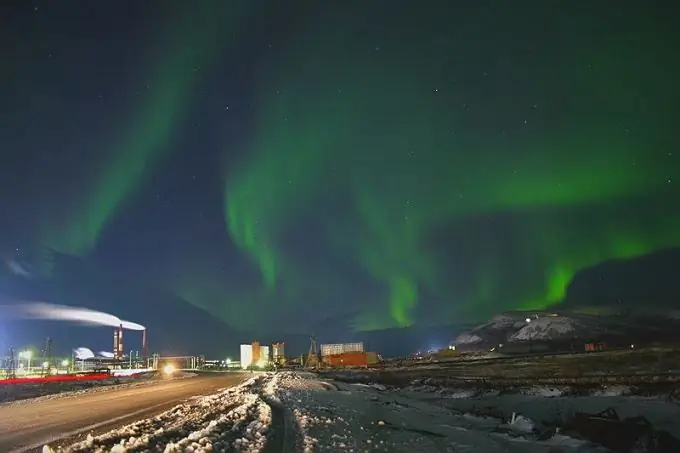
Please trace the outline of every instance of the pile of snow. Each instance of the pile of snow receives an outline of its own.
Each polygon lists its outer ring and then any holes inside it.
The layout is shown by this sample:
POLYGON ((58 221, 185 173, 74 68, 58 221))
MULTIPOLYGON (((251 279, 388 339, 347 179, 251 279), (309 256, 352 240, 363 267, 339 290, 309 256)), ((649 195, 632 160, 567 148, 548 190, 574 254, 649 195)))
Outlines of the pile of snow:
POLYGON ((509 338, 510 341, 545 340, 557 339, 570 334, 576 330, 576 324, 574 320, 570 318, 562 316, 556 316, 554 317, 540 317, 532 320, 509 338))
POLYGON ((259 452, 264 448, 272 421, 272 410, 262 397, 262 390, 273 378, 268 375, 262 375, 251 379, 235 387, 179 405, 153 418, 142 420, 113 431, 96 436, 89 435, 86 440, 73 445, 55 450, 46 445, 43 449, 43 453, 112 452, 139 451, 190 452, 194 453, 220 451, 259 452))

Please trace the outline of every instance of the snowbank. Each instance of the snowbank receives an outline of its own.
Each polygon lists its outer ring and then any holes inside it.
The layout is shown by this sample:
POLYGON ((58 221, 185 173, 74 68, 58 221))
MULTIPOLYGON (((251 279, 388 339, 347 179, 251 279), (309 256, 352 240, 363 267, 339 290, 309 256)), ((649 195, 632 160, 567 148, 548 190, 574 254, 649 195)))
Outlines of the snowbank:
POLYGON ((227 451, 260 452, 267 441, 267 434, 272 422, 272 411, 270 405, 262 397, 263 387, 272 380, 271 376, 263 375, 251 379, 236 387, 231 388, 210 396, 200 397, 189 402, 175 407, 153 418, 143 420, 97 436, 89 435, 85 441, 66 447, 54 449, 48 446, 43 447, 43 453, 111 452, 142 451, 149 450, 169 453, 180 452, 200 452, 227 451))

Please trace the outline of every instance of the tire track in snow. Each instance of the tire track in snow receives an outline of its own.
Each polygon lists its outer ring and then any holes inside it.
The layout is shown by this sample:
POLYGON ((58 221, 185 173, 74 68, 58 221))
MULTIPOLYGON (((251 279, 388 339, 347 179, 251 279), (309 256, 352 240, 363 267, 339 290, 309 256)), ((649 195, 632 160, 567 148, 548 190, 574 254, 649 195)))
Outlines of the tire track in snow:
POLYGON ((302 431, 297 420, 291 410, 284 405, 276 394, 279 383, 279 379, 280 375, 274 374, 264 386, 261 396, 271 409, 272 419, 268 440, 261 452, 262 453, 299 453, 303 451, 302 444, 303 446, 302 431))

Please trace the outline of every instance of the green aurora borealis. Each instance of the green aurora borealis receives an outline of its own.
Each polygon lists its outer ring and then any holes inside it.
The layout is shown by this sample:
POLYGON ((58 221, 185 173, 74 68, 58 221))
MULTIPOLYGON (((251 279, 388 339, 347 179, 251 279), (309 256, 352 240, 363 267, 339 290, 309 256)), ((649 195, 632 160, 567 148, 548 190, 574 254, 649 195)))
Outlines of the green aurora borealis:
POLYGON ((325 220, 329 243, 352 254, 357 265, 383 284, 387 295, 378 312, 391 316, 358 317, 358 324, 367 330, 387 324, 410 325, 421 288, 446 301, 447 274, 435 255, 424 250, 423 243, 430 230, 470 218, 515 212, 512 240, 522 245, 521 258, 530 269, 519 282, 522 264, 507 261, 492 237, 476 237, 473 231, 461 231, 457 240, 473 240, 479 246, 473 274, 479 283, 466 300, 444 302, 454 311, 484 303, 492 305, 516 291, 511 307, 540 308, 560 301, 576 271, 612 258, 628 258, 680 243, 680 221, 668 205, 651 206, 642 214, 639 204, 661 203, 659 196, 673 189, 669 183, 679 170, 671 167, 670 150, 651 140, 649 134, 665 134, 657 120, 671 111, 644 111, 646 105, 663 106, 666 87, 652 81, 661 71, 645 67, 649 80, 638 72, 643 50, 616 62, 607 58, 624 50, 614 39, 602 44, 591 60, 578 53, 546 56, 529 80, 522 65, 481 76, 493 80, 472 85, 455 81, 460 61, 475 61, 475 53, 492 53, 498 41, 486 42, 486 50, 446 40, 448 20, 435 14, 420 19, 428 31, 390 24, 383 29, 368 21, 338 24, 331 14, 302 31, 263 78, 254 142, 249 160, 226 185, 226 214, 232 237, 259 263, 265 282, 276 285, 278 268, 296 266, 276 247, 278 234, 293 223, 298 212, 342 192, 352 202, 352 209, 325 220), (562 90, 560 116, 555 118, 550 106, 534 105, 530 100, 552 90, 562 90), (519 93, 501 93, 496 85, 503 83, 519 93), (635 205, 635 216, 626 214, 626 204, 635 205), (432 56, 446 57, 433 62, 432 56))
MULTIPOLYGON (((378 2, 363 15, 329 9, 303 21, 259 64, 254 83, 252 120, 238 153, 224 165, 222 202, 225 232, 242 252, 242 266, 257 266, 259 278, 245 282, 223 280, 210 266, 193 263, 166 285, 170 290, 231 323, 256 324, 258 314, 242 307, 261 303, 276 317, 288 311, 303 317, 311 307, 327 306, 323 314, 352 314, 354 329, 365 330, 484 317, 504 309, 541 308, 559 304, 576 272, 611 259, 630 258, 680 244, 678 139, 671 118, 678 118, 678 105, 671 100, 680 71, 668 44, 670 31, 644 15, 612 15, 605 31, 573 12, 559 16, 543 10, 543 27, 534 27, 535 15, 504 21, 512 7, 455 19, 434 7, 415 12, 395 5, 387 18, 378 2), (333 267, 338 261, 372 283, 359 283, 333 267)), ((148 60, 149 91, 105 140, 106 160, 84 185, 75 210, 62 218, 64 228, 54 228, 54 219, 43 223, 41 243, 64 252, 85 255, 93 250, 109 221, 160 161, 172 158, 168 152, 175 128, 185 120, 197 88, 193 67, 206 72, 235 41, 253 11, 216 11, 207 7, 182 18, 178 29, 158 34, 160 44, 146 51, 161 57, 148 60)), ((232 153, 232 143, 223 143, 219 152, 232 153)))
POLYGON ((85 194, 61 228, 52 222, 45 223, 42 235, 43 242, 63 253, 81 254, 89 252, 94 248, 101 233, 125 199, 132 195, 149 169, 163 154, 167 154, 175 125, 186 119, 186 112, 200 76, 199 70, 205 70, 230 43, 230 36, 238 30, 251 11, 242 1, 240 6, 230 8, 223 6, 216 11, 208 2, 188 11, 184 8, 170 8, 168 25, 157 29, 158 38, 145 51, 147 66, 145 79, 150 81, 145 85, 140 102, 127 112, 124 124, 120 129, 112 131, 113 139, 107 141, 104 159, 87 179, 85 194))

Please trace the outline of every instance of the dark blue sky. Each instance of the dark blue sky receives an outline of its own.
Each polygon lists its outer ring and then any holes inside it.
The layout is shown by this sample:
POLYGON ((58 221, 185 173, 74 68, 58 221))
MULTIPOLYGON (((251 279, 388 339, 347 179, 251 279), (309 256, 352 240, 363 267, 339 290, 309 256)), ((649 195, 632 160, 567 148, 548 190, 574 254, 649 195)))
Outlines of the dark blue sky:
MULTIPOLYGON (((680 76, 670 2, 601 2, 586 6, 565 2, 474 2, 467 5, 435 0, 419 7, 410 2, 298 2, 295 7, 271 1, 215 2, 11 2, 3 4, 0 46, 6 63, 0 76, 1 227, 0 246, 5 257, 31 270, 28 282, 13 274, 3 280, 4 300, 35 299, 101 308, 140 323, 173 326, 195 340, 195 350, 207 342, 238 341, 335 329, 333 336, 360 338, 364 332, 396 327, 458 324, 482 319, 502 310, 552 307, 563 303, 576 274, 611 260, 630 260, 680 245, 680 217, 675 215, 680 167, 677 132, 678 105, 672 101, 680 76), (79 259, 51 264, 46 249, 79 259)), ((590 282, 569 304, 626 303, 627 293, 598 290, 590 282)), ((671 296, 637 288, 628 305, 644 297, 666 301, 671 296)), ((174 349, 172 330, 156 338, 174 349)))

